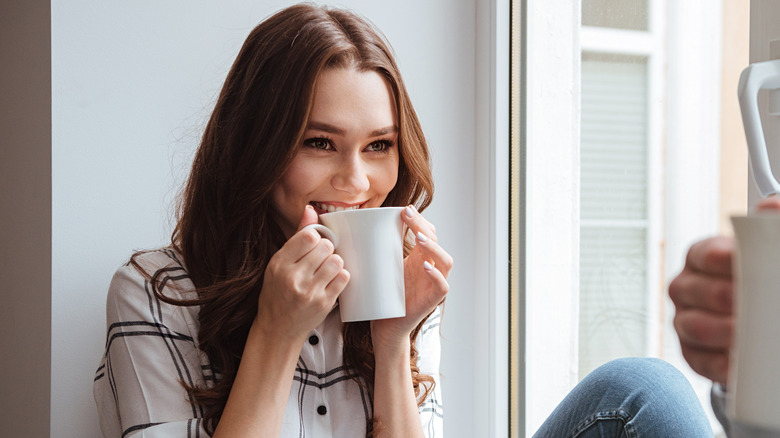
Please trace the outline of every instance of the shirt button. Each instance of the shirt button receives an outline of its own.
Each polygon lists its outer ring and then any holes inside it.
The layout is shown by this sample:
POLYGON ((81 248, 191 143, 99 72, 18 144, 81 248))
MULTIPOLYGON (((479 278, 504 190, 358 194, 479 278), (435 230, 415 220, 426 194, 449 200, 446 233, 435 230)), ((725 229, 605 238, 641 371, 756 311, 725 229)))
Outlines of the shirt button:
POLYGON ((318 414, 323 415, 324 415, 327 413, 327 409, 326 406, 322 405, 320 405, 317 409, 318 414))
POLYGON ((315 335, 311 335, 308 340, 311 345, 317 345, 319 342, 319 338, 315 335))

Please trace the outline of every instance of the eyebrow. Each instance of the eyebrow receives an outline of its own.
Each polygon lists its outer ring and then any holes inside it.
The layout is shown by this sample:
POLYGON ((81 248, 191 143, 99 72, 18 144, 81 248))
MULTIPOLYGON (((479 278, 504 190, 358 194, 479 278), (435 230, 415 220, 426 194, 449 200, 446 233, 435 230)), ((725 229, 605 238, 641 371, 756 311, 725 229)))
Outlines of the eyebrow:
MULTIPOLYGON (((333 134, 342 136, 346 134, 345 130, 333 125, 327 123, 314 121, 308 124, 307 129, 311 129, 318 130, 326 132, 333 134)), ((397 125, 393 125, 375 130, 369 133, 369 137, 375 137, 397 132, 398 130, 397 125)))

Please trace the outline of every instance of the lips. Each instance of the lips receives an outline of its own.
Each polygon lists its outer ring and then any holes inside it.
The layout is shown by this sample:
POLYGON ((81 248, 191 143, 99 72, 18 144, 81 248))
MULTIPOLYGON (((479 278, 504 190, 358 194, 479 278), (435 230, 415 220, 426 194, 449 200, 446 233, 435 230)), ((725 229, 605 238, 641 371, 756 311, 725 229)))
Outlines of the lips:
POLYGON ((315 207, 315 208, 319 214, 330 212, 333 212, 349 210, 356 210, 362 207, 363 203, 354 204, 350 205, 342 204, 339 205, 321 202, 312 201, 310 204, 315 207))

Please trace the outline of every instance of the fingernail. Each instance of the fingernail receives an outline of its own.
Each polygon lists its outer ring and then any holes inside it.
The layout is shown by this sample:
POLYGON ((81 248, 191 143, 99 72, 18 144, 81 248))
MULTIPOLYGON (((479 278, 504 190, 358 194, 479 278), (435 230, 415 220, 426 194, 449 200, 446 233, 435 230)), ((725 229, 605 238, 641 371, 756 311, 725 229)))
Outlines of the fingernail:
POLYGON ((428 261, 424 261, 423 266, 423 267, 426 271, 430 271, 434 268, 433 267, 428 261))
POLYGON ((418 241, 423 243, 428 241, 428 239, 422 232, 418 232, 416 236, 418 241))
POLYGON ((414 215, 414 211, 413 206, 410 205, 406 207, 405 212, 406 216, 410 218, 412 218, 414 215))

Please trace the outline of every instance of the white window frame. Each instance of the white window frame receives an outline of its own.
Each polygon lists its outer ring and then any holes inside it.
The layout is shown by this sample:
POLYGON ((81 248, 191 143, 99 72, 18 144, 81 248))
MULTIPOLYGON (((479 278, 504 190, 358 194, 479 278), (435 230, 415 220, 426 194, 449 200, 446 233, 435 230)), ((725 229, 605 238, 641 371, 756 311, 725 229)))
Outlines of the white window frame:
POLYGON ((509 114, 509 52, 510 0, 475 1, 476 37, 476 77, 475 188, 474 213, 475 259, 474 274, 478 285, 485 285, 487 290, 476 290, 473 294, 473 309, 475 317, 475 339, 484 339, 488 341, 474 343, 474 430, 483 430, 488 437, 506 437, 509 433, 509 314, 509 268, 507 264, 509 235, 509 114))
POLYGON ((579 38, 580 4, 566 0, 527 0, 525 6, 525 67, 526 113, 520 115, 525 121, 525 260, 519 261, 519 269, 524 269, 525 319, 525 435, 530 437, 577 381, 579 282, 579 140, 580 46, 579 38))

